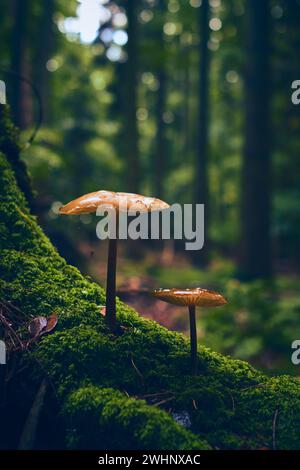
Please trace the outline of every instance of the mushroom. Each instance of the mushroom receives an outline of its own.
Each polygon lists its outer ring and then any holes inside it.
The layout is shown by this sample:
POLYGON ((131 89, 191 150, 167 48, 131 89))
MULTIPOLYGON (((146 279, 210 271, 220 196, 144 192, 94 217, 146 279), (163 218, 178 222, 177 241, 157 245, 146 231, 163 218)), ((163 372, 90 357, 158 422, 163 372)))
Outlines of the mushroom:
POLYGON ((92 213, 96 212, 99 206, 114 208, 117 212, 116 236, 109 239, 106 292, 106 311, 105 315, 109 326, 112 332, 117 332, 116 311, 116 274, 117 252, 117 244, 119 232, 118 227, 118 216, 119 212, 126 212, 132 208, 141 213, 150 212, 169 208, 168 204, 156 198, 143 196, 142 195, 122 192, 114 192, 103 190, 90 193, 80 197, 61 207, 59 211, 61 215, 76 215, 92 213))
POLYGON ((227 303, 226 299, 220 294, 216 292, 201 288, 183 289, 171 288, 173 289, 158 289, 153 291, 152 295, 157 298, 168 303, 180 306, 187 306, 189 310, 190 330, 191 359, 193 376, 197 374, 197 340, 196 319, 195 314, 196 306, 209 307, 214 307, 221 306, 227 303))

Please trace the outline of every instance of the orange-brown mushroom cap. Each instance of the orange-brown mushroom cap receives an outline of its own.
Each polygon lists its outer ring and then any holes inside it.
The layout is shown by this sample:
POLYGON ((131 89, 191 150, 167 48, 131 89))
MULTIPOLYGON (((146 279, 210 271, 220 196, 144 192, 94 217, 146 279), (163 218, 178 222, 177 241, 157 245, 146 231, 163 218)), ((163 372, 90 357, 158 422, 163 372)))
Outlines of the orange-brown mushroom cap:
POLYGON ((159 289, 152 291, 152 295, 157 298, 161 300, 172 304, 184 306, 193 306, 214 307, 223 305, 227 303, 227 300, 220 294, 216 292, 205 289, 200 288, 182 289, 173 288, 171 289, 159 289))
POLYGON ((82 196, 70 202, 59 209, 60 214, 67 215, 73 215, 86 214, 96 212, 98 207, 101 206, 113 207, 116 211, 124 211, 126 212, 131 209, 142 212, 147 212, 167 209, 171 206, 161 200, 153 197, 149 197, 137 194, 121 192, 114 192, 101 190, 99 191, 90 193, 82 196))

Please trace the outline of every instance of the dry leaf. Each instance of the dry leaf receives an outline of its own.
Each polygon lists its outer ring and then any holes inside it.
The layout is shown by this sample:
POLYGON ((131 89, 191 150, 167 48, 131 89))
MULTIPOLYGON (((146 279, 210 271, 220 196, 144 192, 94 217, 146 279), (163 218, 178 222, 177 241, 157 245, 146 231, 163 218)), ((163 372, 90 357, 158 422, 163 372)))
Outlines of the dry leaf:
POLYGON ((47 323, 42 332, 40 333, 42 334, 51 332, 55 327, 57 324, 58 320, 58 316, 54 313, 49 317, 47 319, 47 323))
POLYGON ((31 336, 35 338, 45 333, 49 333, 50 332, 54 329, 57 324, 58 319, 57 315, 54 313, 49 317, 48 318, 41 316, 37 317, 30 321, 28 328, 28 330, 31 336))
POLYGON ((47 323, 47 319, 45 317, 41 316, 39 316, 30 321, 29 325, 28 326, 28 330, 31 336, 36 337, 40 335, 42 330, 46 327, 47 323))
POLYGON ((100 308, 100 314, 103 316, 107 315, 106 314, 106 307, 104 306, 100 308))

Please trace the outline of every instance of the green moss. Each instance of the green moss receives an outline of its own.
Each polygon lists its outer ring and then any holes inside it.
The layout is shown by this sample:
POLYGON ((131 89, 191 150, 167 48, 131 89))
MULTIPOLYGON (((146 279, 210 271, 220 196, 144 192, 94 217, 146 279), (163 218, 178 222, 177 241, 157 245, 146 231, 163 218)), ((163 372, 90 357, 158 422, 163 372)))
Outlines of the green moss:
POLYGON ((99 311, 105 300, 103 289, 84 276, 61 258, 30 214, 26 201, 18 186, 11 167, 4 154, 0 154, 0 297, 21 308, 25 316, 48 315, 55 311, 60 319, 53 333, 44 337, 26 357, 31 372, 25 379, 34 382, 46 372, 56 393, 66 424, 66 435, 69 448, 84 448, 200 449, 212 447, 227 448, 273 446, 274 418, 276 412, 275 431, 277 449, 296 449, 300 447, 300 384, 295 380, 286 376, 269 379, 246 363, 228 358, 201 347, 199 353, 199 377, 190 377, 189 344, 181 335, 169 331, 154 322, 142 318, 125 304, 118 302, 117 307, 118 320, 125 326, 125 333, 119 337, 111 336, 99 311), (192 428, 188 431, 174 421, 168 410, 189 412, 192 428), (170 399, 159 408, 145 402, 142 397, 159 392, 165 392, 170 399))
POLYGON ((71 448, 93 448, 97 447, 103 449, 159 449, 163 450, 174 449, 210 449, 206 443, 179 425, 169 416, 161 410, 147 405, 145 401, 127 397, 123 394, 110 388, 101 388, 94 386, 88 386, 77 390, 68 397, 64 407, 65 414, 69 417, 72 428, 68 434, 68 442, 71 448))
POLYGON ((25 163, 20 158, 20 152, 21 146, 19 140, 19 133, 12 123, 10 119, 8 106, 0 105, 0 152, 4 153, 9 160, 20 188, 22 192, 26 197, 31 206, 33 202, 33 193, 29 176, 28 176, 25 163))

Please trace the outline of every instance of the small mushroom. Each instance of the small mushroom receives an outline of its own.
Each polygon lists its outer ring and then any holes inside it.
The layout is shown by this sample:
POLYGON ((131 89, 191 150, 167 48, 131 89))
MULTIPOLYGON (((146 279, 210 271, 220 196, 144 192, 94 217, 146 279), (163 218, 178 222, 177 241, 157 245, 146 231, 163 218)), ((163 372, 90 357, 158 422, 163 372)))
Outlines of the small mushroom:
POLYGON ((209 307, 214 307, 221 306, 227 303, 226 299, 220 294, 216 292, 201 288, 183 289, 171 288, 173 289, 158 289, 153 291, 152 295, 157 298, 168 303, 180 306, 187 306, 189 310, 190 330, 191 359, 192 367, 192 372, 195 376, 197 373, 197 340, 196 319, 195 314, 196 306, 209 307))
MULTIPOLYGON (((141 213, 144 212, 160 211, 169 208, 168 204, 156 198, 143 196, 138 194, 101 190, 99 191, 87 194, 76 199, 61 207, 59 211, 61 215, 76 215, 92 213, 96 212, 99 206, 113 207, 117 212, 128 211, 132 208, 141 213)), ((117 216, 116 233, 116 237, 109 239, 107 273, 106 296, 106 311, 105 315, 111 331, 114 332, 118 331, 116 319, 116 274, 117 252, 118 230, 118 218, 117 216)))

